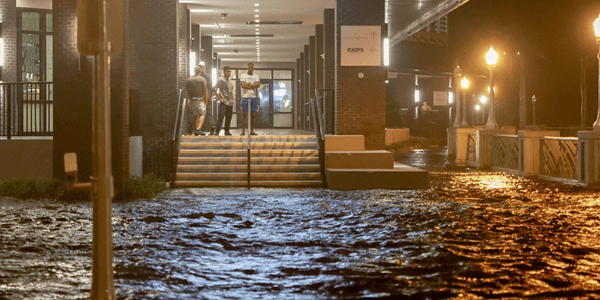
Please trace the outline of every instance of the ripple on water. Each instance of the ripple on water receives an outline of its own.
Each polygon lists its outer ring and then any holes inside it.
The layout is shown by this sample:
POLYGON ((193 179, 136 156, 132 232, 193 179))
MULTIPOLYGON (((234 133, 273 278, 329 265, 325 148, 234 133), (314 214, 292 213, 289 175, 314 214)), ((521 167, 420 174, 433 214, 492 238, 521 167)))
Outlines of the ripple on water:
MULTIPOLYGON (((337 191, 314 189, 188 189, 169 191, 156 200, 144 200, 113 204, 115 285, 119 299, 214 299, 229 298, 260 299, 316 299, 411 296, 415 298, 551 298, 599 297, 600 293, 600 221, 598 193, 491 172, 432 172, 430 189, 415 191, 337 191)), ((0 298, 16 299, 45 298, 51 295, 66 299, 79 299, 90 290, 92 213, 90 204, 53 204, 4 200, 0 217, 0 298)))

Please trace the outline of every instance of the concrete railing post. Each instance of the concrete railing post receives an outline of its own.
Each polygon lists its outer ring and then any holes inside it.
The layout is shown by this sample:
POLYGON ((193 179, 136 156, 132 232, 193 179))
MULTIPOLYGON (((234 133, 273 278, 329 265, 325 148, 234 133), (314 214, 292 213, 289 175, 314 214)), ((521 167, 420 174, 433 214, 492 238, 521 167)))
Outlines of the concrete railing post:
POLYGON ((492 147, 493 136, 496 134, 511 134, 511 130, 507 129, 481 129, 477 130, 476 141, 476 165, 478 169, 483 169, 491 167, 492 163, 491 153, 492 147))
POLYGON ((578 181, 585 186, 600 186, 600 131, 578 131, 578 137, 579 141, 578 146, 578 181))
POLYGON ((540 162, 541 158, 540 139, 547 136, 560 136, 560 131, 518 131, 519 149, 518 166, 519 176, 523 177, 536 176, 540 173, 540 162))

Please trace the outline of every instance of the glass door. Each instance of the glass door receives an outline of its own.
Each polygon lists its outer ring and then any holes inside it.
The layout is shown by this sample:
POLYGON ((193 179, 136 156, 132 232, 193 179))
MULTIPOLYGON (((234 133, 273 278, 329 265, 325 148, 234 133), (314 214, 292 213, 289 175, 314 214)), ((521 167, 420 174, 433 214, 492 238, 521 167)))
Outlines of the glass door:
POLYGON ((272 107, 272 80, 261 80, 261 84, 257 91, 257 95, 259 107, 256 117, 255 124, 256 128, 273 128, 272 117, 273 112, 272 107))

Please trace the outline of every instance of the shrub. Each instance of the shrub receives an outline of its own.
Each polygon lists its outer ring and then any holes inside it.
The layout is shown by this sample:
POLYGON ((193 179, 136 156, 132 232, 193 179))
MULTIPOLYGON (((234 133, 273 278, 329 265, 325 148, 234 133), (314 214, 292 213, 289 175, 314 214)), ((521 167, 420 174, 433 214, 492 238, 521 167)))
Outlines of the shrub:
POLYGON ((167 186, 166 181, 162 179, 157 177, 154 173, 149 173, 144 175, 140 178, 136 177, 131 177, 126 181, 123 193, 123 199, 127 200, 131 200, 141 198, 151 199, 155 197, 160 193, 166 190, 167 186))
POLYGON ((0 196, 8 196, 20 199, 40 199, 44 198, 49 199, 57 199, 63 195, 67 191, 68 187, 66 183, 58 179, 53 179, 45 181, 32 180, 28 179, 11 179, 0 183, 0 196))

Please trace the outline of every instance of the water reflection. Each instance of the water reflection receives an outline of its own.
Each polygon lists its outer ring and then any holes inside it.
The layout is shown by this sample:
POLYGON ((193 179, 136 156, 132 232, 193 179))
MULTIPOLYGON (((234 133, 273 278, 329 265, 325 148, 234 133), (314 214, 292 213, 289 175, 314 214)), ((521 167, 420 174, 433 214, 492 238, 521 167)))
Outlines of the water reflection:
MULTIPOLYGON (((314 189, 285 190, 281 189, 186 189, 170 192, 153 201, 141 200, 114 205, 115 281, 118 299, 321 299, 410 296, 414 298, 600 298, 600 216, 598 212, 599 193, 492 172, 453 172, 441 171, 432 173, 431 189, 419 191, 334 191, 314 189)), ((0 203, 0 299, 81 299, 89 296, 91 269, 91 209, 89 204, 60 204, 2 199, 0 203)))

